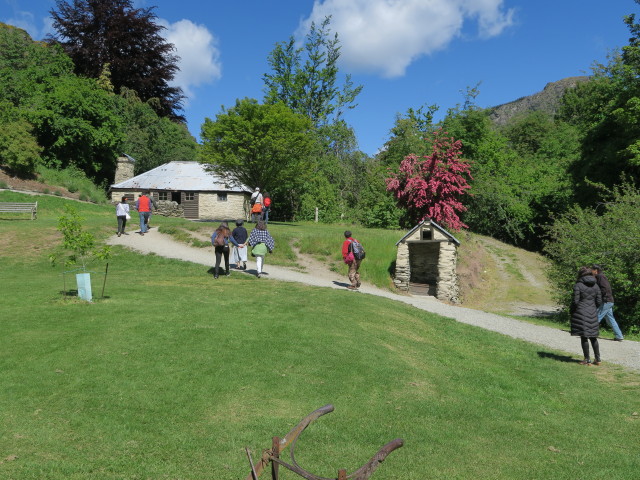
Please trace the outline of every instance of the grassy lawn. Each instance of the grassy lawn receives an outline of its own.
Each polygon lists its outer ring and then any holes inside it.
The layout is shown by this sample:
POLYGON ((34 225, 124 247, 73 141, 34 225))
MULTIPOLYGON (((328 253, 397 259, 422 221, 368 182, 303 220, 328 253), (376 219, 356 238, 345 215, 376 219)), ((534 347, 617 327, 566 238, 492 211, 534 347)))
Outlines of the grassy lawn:
MULTIPOLYGON (((390 455, 372 479, 635 479, 640 467, 639 377, 614 366, 588 368, 577 366, 579 343, 574 358, 376 297, 276 281, 262 282, 242 274, 216 282, 206 273, 207 267, 114 249, 105 297, 90 304, 62 297, 60 268, 51 268, 46 257, 56 243, 55 220, 62 211, 63 199, 42 199, 38 221, 0 219, 0 268, 6 288, 0 299, 0 479, 240 479, 250 473, 243 447, 248 446, 257 458, 275 435, 285 435, 304 415, 331 402, 336 411, 314 422, 301 437, 296 450, 299 464, 319 476, 336 477, 338 467, 351 471, 367 461, 380 446, 399 436, 406 445, 390 455)), ((113 209, 82 204, 81 209, 91 229, 104 235, 113 231, 113 209)), ((301 250, 318 248, 312 238, 292 233, 301 250)), ((321 227, 327 242, 345 227, 321 227)), ((282 479, 301 478, 281 469, 282 479)))
MULTIPOLYGON (((348 225, 334 224, 330 225, 307 222, 290 223, 270 222, 268 226, 269 231, 276 240, 276 248, 273 255, 269 255, 267 263, 295 268, 298 264, 296 251, 312 256, 328 265, 331 270, 347 273, 341 254, 341 247, 344 240, 344 230, 351 229, 354 236, 365 244, 367 256, 360 269, 363 276, 369 282, 382 288, 393 288, 393 283, 390 276, 390 269, 396 258, 395 244, 406 232, 392 230, 355 228, 348 225)), ((193 222, 182 219, 158 218, 161 232, 173 235, 179 241, 198 247, 209 248, 211 244, 208 239, 213 231, 218 227, 219 222, 193 222)), ((255 226, 251 223, 244 223, 249 233, 255 226)), ((236 226, 230 222, 229 226, 232 230, 236 226)))

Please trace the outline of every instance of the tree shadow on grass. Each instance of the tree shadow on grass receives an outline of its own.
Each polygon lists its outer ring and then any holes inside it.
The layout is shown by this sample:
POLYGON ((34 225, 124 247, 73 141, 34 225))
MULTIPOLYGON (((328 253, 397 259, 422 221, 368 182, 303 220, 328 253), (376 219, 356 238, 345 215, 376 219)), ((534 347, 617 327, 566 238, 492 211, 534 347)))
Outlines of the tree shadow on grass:
POLYGON ((540 358, 545 359, 550 359, 561 362, 568 363, 579 363, 580 360, 567 355, 560 355, 548 352, 538 351, 537 353, 540 358))

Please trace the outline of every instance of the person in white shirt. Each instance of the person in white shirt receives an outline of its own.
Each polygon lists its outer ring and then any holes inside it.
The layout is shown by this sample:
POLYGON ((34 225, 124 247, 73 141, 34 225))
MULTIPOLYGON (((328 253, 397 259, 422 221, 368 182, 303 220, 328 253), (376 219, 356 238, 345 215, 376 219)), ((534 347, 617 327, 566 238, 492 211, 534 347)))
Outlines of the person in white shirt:
POLYGON ((116 213, 118 225, 118 229, 117 236, 120 237, 122 233, 126 235, 125 231, 126 222, 129 217, 130 219, 129 212, 129 206, 126 200, 125 196, 121 197, 121 202, 116 205, 116 213))

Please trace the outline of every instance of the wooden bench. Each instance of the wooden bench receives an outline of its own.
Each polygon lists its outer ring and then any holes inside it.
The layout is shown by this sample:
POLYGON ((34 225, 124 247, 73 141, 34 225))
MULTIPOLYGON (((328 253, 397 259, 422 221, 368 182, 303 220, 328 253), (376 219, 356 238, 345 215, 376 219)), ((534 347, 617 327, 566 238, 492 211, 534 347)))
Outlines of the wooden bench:
POLYGON ((37 202, 32 203, 10 202, 0 202, 0 212, 13 213, 20 213, 22 212, 31 213, 31 219, 34 220, 37 216, 37 202))

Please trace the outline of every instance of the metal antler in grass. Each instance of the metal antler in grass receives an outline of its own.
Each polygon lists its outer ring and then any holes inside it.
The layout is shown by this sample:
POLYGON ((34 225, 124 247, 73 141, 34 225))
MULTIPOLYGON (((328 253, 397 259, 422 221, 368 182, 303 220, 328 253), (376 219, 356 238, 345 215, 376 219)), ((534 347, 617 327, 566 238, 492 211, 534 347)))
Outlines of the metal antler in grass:
POLYGON ((364 465, 352 473, 348 475, 344 469, 338 470, 338 476, 331 479, 315 475, 302 468, 295 459, 295 447, 299 436, 309 424, 321 416, 334 411, 333 405, 326 405, 308 415, 283 438, 273 437, 271 449, 265 450, 256 466, 251 457, 250 450, 246 448, 247 455, 251 466, 251 472, 245 480, 257 480, 262 472, 271 464, 272 480, 279 480, 279 467, 282 466, 308 480, 367 480, 392 451, 403 446, 403 439, 395 439, 384 446, 364 465), (281 452, 285 449, 290 445, 290 453, 291 463, 287 463, 280 458, 281 452))

